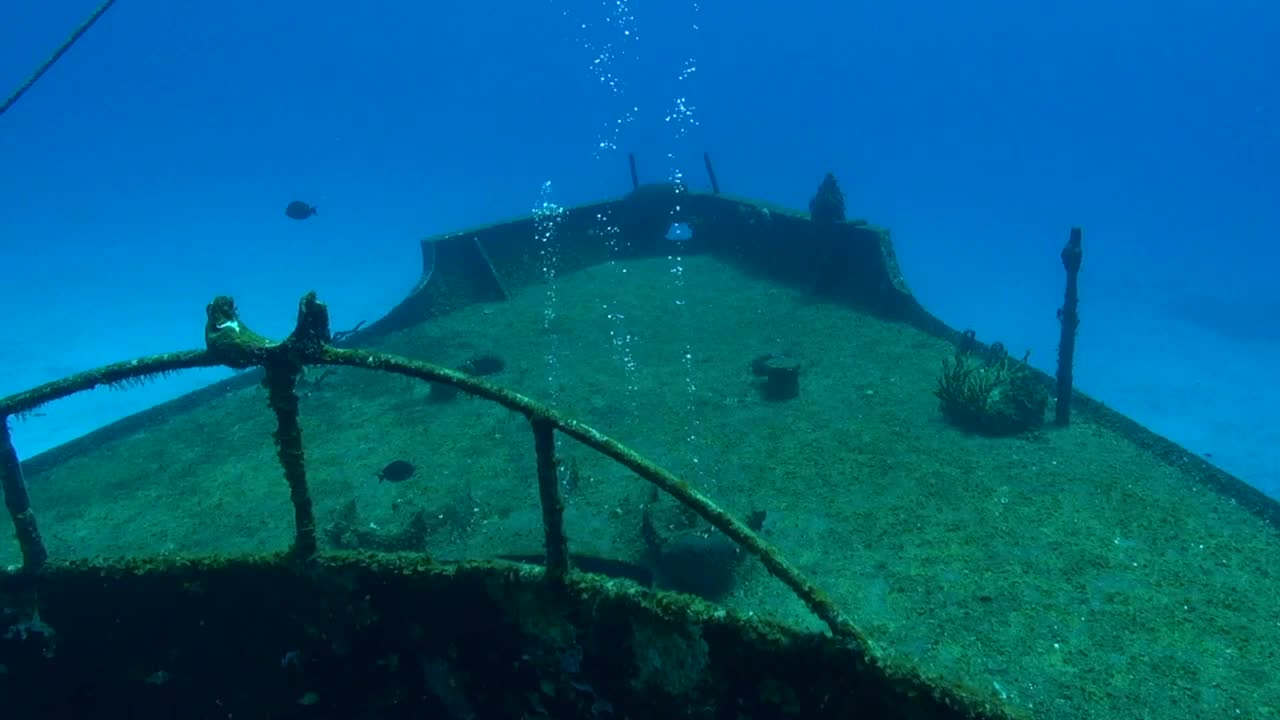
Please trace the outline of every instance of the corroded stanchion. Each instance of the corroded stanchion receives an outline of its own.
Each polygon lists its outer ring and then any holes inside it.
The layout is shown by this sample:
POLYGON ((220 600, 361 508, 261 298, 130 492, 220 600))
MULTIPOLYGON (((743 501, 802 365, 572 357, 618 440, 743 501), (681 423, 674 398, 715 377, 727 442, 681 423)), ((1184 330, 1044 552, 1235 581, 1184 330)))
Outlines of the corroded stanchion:
POLYGON ((1066 273, 1066 285, 1063 306, 1057 311, 1060 324, 1060 338, 1056 384, 1055 425, 1066 426, 1070 423, 1070 403, 1073 387, 1073 367, 1076 338, 1079 324, 1078 307, 1078 275, 1082 262, 1082 229, 1072 228, 1068 241, 1061 253, 1061 257, 1066 273))
POLYGON ((301 427, 298 421, 298 397, 296 393, 297 372, 275 363, 267 366, 264 384, 268 392, 268 403, 277 418, 277 427, 273 434, 279 460, 283 468, 295 513, 296 534, 293 550, 301 558, 311 557, 317 550, 316 523, 306 475, 301 427))
POLYGON ((29 573, 39 572, 47 559, 47 551, 39 532, 35 515, 30 507, 30 501, 17 452, 12 443, 7 416, 0 416, 0 485, 3 489, 5 504, 13 523, 23 559, 23 571, 29 573))
POLYGON ((712 189, 713 194, 719 195, 721 191, 716 174, 713 167, 709 152, 704 152, 703 157, 705 166, 712 189))
POLYGON ((545 418, 535 417, 531 419, 535 441, 537 476, 542 514, 546 552, 546 571, 548 579, 557 582, 563 581, 569 571, 569 557, 563 519, 564 507, 559 488, 559 480, 555 455, 555 425, 545 418))
POLYGON ((207 307, 206 342, 208 349, 227 365, 234 367, 262 366, 265 370, 264 385, 268 393, 268 403, 278 420, 273 436, 295 511, 295 539, 293 549, 296 556, 303 559, 312 557, 317 549, 316 523, 307 480, 301 428, 298 419, 297 381, 305 362, 319 357, 330 338, 329 321, 326 307, 317 301, 314 293, 310 293, 301 300, 295 331, 283 342, 275 345, 242 325, 232 298, 220 296, 207 307))

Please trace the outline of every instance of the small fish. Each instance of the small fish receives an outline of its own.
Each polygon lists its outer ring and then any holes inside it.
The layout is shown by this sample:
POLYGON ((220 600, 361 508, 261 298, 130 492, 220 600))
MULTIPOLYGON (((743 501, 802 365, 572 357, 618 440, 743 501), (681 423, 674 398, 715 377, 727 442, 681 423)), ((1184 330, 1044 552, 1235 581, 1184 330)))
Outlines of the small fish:
POLYGON ((403 482, 413 476, 416 471, 416 466, 409 462, 404 460, 395 460, 384 467, 378 474, 378 480, 396 483, 403 482))
POLYGON ((296 220, 304 220, 312 216, 318 214, 318 209, 304 202, 295 200, 289 203, 285 210, 285 214, 289 217, 296 220))

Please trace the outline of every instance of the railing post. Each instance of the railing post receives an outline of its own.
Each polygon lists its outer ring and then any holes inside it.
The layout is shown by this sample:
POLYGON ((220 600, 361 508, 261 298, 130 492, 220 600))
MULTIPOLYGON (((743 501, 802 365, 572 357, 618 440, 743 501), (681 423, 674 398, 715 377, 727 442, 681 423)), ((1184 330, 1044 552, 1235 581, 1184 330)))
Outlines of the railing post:
POLYGON ((47 561, 47 551, 39 532, 35 515, 30 507, 30 501, 17 452, 13 446, 7 416, 0 416, 0 486, 2 486, 5 504, 13 523, 23 559, 23 571, 27 573, 37 573, 47 561))
POLYGON ((278 363, 267 364, 264 383, 268 393, 268 402, 276 417, 277 427, 273 434, 279 460, 283 468, 295 513, 295 538, 293 550, 299 559, 310 559, 317 550, 316 523, 306 475, 301 427, 298 418, 298 397, 296 393, 297 369, 278 363))
POLYGON ((569 558, 563 520, 564 508, 559 488, 559 480, 555 455, 555 430, 552 422, 544 418, 535 417, 531 419, 535 441, 537 476, 543 521, 546 552, 546 571, 548 579, 554 582, 563 582, 569 570, 569 558))
POLYGON ((1082 229, 1077 227, 1071 229, 1068 241, 1060 255, 1066 272, 1066 282, 1063 306, 1057 311, 1060 324, 1060 338, 1056 384, 1055 424, 1063 428, 1070 423, 1070 405, 1073 389, 1073 365, 1077 331, 1080 322, 1078 312, 1078 275, 1082 262, 1082 229))
POLYGON ((268 394, 268 404, 276 416, 277 428, 273 434, 278 456, 288 484, 295 513, 295 539, 292 551, 297 558, 305 560, 314 556, 317 550, 316 520, 307 482, 296 386, 306 360, 322 351, 330 336, 328 311, 316 298, 315 293, 309 293, 300 300, 296 328, 283 343, 274 344, 251 330, 240 320, 233 298, 218 296, 208 305, 205 332, 206 346, 213 357, 232 368, 245 368, 260 364, 265 370, 264 386, 268 394))

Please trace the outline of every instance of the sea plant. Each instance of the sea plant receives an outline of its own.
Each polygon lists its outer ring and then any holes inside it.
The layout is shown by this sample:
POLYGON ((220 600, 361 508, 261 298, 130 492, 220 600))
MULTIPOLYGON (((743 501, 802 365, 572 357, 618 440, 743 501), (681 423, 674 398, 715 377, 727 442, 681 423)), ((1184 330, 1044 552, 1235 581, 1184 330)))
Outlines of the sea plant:
POLYGON ((1011 358, 1002 344, 996 343, 983 352, 972 342, 963 342, 953 357, 944 359, 935 394, 938 398, 944 419, 959 428, 987 436, 1009 436, 1033 430, 1042 424, 1048 401, 1048 390, 1032 371, 1025 355, 1020 361, 1011 358))

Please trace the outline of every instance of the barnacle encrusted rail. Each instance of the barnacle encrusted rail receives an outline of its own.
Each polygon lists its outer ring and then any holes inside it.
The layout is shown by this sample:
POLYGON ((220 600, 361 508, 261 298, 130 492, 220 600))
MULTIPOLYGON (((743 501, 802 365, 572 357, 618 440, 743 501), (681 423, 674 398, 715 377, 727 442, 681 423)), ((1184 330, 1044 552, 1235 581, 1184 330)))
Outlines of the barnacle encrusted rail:
POLYGON ((101 386, 127 386, 141 383, 149 376, 164 375, 182 370, 206 367, 217 367, 222 364, 207 350, 195 350, 156 355, 107 365, 44 384, 32 389, 0 399, 0 487, 3 491, 6 508, 14 524, 23 560, 23 569, 29 572, 38 571, 47 559, 47 552, 40 535, 35 514, 32 510, 20 462, 12 442, 8 426, 9 417, 21 417, 44 404, 101 386))
POLYGON ((0 474, 7 508, 15 525, 27 573, 38 573, 48 557, 27 494, 20 464, 6 427, 9 417, 23 414, 51 401, 104 384, 115 385, 141 382, 149 376, 198 367, 264 368, 268 403, 278 419, 274 439, 295 510, 295 536, 291 554, 303 562, 317 553, 316 524, 307 482, 296 383, 305 365, 358 367, 449 385, 524 415, 529 420, 533 434, 547 561, 546 578, 553 583, 561 582, 571 571, 563 521, 563 506, 556 474, 555 434, 557 430, 621 464, 689 508, 757 558, 786 585, 840 638, 851 642, 873 657, 878 655, 864 633, 836 607, 829 597, 758 535, 685 482, 620 443, 525 396, 455 370, 386 353, 332 347, 328 309, 310 292, 299 303, 296 328, 283 342, 274 342, 254 332, 241 320, 232 297, 218 296, 206 307, 205 350, 158 355, 99 368, 0 399, 0 474))

